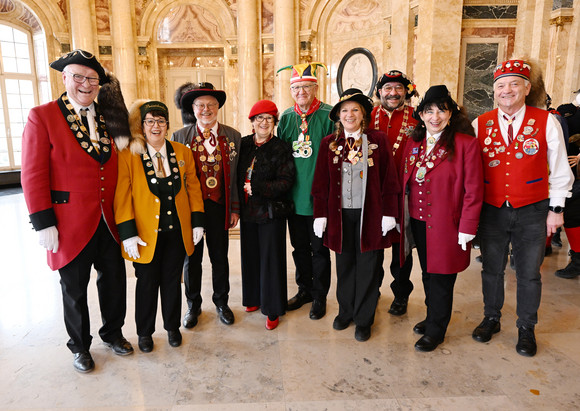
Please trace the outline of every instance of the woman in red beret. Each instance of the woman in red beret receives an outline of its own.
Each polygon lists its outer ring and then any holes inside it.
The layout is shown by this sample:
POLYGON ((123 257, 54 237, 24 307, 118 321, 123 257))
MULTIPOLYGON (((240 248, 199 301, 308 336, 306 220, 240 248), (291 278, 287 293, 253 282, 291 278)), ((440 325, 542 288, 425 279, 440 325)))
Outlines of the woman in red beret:
POLYGON ((271 330, 277 327, 280 315, 285 314, 287 302, 286 241, 286 217, 293 212, 293 203, 289 196, 295 177, 295 167, 290 146, 274 135, 274 128, 278 121, 278 109, 272 101, 262 99, 252 107, 249 116, 254 132, 242 138, 238 164, 238 184, 241 202, 240 226, 242 277, 242 302, 248 313, 260 309, 267 316, 266 329, 271 330))

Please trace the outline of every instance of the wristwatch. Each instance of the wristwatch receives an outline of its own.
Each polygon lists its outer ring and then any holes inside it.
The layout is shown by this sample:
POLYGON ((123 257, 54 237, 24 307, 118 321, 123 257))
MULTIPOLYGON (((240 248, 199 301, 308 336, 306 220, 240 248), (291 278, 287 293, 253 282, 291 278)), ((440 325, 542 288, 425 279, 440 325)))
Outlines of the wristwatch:
POLYGON ((549 210, 555 213, 560 214, 564 212, 564 207, 560 206, 549 206, 549 210))

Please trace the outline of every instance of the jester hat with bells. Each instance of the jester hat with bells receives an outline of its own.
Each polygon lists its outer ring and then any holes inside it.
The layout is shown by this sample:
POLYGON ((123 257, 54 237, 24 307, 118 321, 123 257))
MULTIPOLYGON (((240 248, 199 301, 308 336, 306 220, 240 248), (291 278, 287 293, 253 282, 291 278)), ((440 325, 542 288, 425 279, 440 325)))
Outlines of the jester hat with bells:
POLYGON ((319 62, 313 62, 311 63, 304 63, 293 65, 286 66, 279 69, 277 73, 287 69, 292 69, 292 75, 290 79, 290 84, 303 81, 310 81, 317 84, 317 71, 318 67, 322 67, 328 72, 327 66, 323 63, 319 62))

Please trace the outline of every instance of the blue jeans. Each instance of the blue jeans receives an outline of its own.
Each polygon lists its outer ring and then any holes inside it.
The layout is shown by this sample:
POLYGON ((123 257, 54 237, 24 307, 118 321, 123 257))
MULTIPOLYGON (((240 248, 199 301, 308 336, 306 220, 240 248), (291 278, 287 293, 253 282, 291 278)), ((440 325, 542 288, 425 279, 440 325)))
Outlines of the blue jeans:
POLYGON ((518 208, 508 207, 504 204, 500 209, 484 202, 480 219, 479 232, 481 239, 481 248, 483 264, 482 275, 482 284, 484 303, 484 316, 500 318, 504 300, 504 273, 508 255, 508 246, 511 241, 515 263, 517 284, 517 317, 516 326, 533 328, 537 321, 537 311, 539 307, 541 296, 541 280, 540 267, 544 259, 546 236, 546 221, 548 212, 549 200, 548 199, 518 208))

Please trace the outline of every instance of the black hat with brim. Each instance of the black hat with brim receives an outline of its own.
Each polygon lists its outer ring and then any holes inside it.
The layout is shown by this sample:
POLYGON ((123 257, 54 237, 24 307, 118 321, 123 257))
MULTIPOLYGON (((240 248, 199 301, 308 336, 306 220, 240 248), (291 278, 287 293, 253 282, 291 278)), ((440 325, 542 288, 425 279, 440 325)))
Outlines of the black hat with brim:
POLYGON ((215 98, 218 102, 220 109, 225 103, 226 99, 226 95, 225 91, 221 90, 216 90, 212 83, 200 83, 198 88, 189 91, 182 96, 181 100, 181 104, 182 110, 193 114, 193 103, 198 97, 207 96, 211 96, 215 98))
POLYGON ((429 88, 415 110, 414 115, 419 113, 423 111, 425 107, 437 102, 446 101, 451 105, 447 108, 452 112, 458 110, 458 106, 451 96, 448 89, 445 85, 436 85, 429 88))
POLYGON ((80 49, 76 49, 59 58, 59 59, 50 63, 50 67, 61 72, 65 69, 65 67, 71 64, 76 64, 88 67, 96 71, 100 80, 99 84, 102 85, 109 81, 104 69, 97 59, 94 54, 80 49))
POLYGON ((331 110, 329 114, 329 118, 334 122, 339 121, 339 117, 338 113, 343 102, 352 101, 359 103, 365 108, 368 117, 371 113, 374 107, 372 99, 364 94, 361 90, 355 88, 351 88, 344 91, 340 97, 339 101, 331 110))

